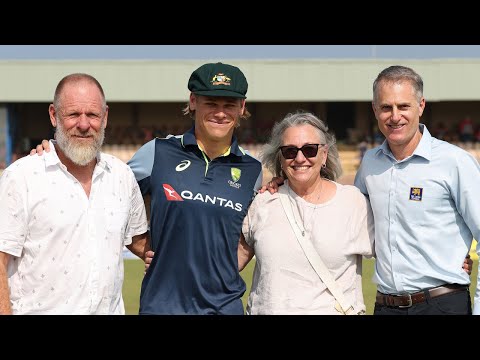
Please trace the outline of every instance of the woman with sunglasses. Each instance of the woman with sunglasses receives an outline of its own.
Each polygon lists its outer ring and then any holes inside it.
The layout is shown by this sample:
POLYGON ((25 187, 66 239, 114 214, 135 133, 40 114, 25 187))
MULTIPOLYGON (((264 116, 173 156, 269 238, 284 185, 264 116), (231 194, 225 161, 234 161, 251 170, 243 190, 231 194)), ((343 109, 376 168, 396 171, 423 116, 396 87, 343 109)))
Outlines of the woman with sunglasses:
POLYGON ((328 132, 327 126, 312 113, 298 112, 287 116, 273 127, 270 141, 265 146, 261 156, 264 165, 277 177, 282 176, 286 182, 273 194, 267 191, 256 196, 243 223, 242 236, 238 250, 239 268, 243 269, 255 254, 256 261, 246 314, 341 314, 337 302, 308 259, 301 244, 304 240, 311 242, 314 248, 348 301, 358 314, 365 311, 362 289, 361 272, 362 256, 371 257, 373 253, 373 225, 371 211, 366 199, 356 187, 335 182, 342 172, 334 136, 328 132))

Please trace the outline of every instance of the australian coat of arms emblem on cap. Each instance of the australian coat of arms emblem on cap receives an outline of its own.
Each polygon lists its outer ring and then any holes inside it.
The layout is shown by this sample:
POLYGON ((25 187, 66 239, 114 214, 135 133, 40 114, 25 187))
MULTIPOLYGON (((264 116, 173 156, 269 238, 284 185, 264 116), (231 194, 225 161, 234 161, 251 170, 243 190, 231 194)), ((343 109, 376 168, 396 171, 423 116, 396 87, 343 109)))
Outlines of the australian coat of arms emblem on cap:
POLYGON ((211 80, 212 85, 225 85, 230 86, 231 79, 222 73, 218 73, 213 77, 212 82, 211 80))

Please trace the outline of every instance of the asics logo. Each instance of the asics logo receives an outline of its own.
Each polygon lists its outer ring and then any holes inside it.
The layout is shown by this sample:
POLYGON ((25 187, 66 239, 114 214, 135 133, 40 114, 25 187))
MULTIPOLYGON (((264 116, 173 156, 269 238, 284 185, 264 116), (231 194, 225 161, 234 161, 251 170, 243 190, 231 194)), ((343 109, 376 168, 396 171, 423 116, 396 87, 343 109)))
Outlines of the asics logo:
POLYGON ((175 170, 178 172, 186 170, 191 164, 191 161, 187 160, 182 160, 181 163, 176 166, 175 170))

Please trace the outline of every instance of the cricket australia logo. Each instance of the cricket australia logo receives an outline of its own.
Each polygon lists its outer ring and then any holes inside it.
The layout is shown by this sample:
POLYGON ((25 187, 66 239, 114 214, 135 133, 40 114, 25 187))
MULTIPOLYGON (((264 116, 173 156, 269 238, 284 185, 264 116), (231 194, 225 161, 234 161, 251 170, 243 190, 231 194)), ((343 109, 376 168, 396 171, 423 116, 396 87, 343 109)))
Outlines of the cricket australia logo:
POLYGON ((231 174, 232 180, 228 180, 228 184, 232 187, 237 188, 237 189, 241 187, 241 183, 240 185, 238 182, 241 176, 241 170, 237 168, 231 168, 231 174))
POLYGON ((423 188, 415 187, 411 187, 410 190, 410 195, 409 199, 415 201, 422 201, 423 188))
POLYGON ((231 84, 231 79, 222 73, 218 73, 213 77, 211 81, 212 85, 225 85, 230 86, 231 84))
POLYGON ((191 165, 191 161, 187 160, 183 160, 176 166, 175 170, 178 172, 184 171, 185 170, 191 165))

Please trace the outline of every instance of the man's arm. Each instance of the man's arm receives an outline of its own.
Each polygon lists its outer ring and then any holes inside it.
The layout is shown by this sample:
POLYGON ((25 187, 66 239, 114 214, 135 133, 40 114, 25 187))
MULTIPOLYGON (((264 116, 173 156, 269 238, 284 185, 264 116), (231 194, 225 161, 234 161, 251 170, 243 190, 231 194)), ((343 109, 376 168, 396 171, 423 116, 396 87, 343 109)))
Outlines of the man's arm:
POLYGON ((470 257, 470 254, 467 254, 467 255, 462 266, 462 268, 467 274, 471 275, 473 267, 473 261, 470 257))
MULTIPOLYGON (((480 189, 477 184, 480 178, 480 166, 477 160, 469 153, 463 152, 456 154, 455 159, 457 163, 456 169, 458 173, 453 178, 450 192, 455 204, 457 210, 464 220, 475 239, 480 239, 480 206, 477 204, 480 197, 480 189)), ((473 315, 480 315, 480 273, 478 273, 476 279, 471 279, 477 284, 473 304, 473 315)), ((479 251, 479 247, 477 244, 477 254, 479 251)), ((465 270, 465 261, 463 267, 465 270)))
POLYGON ((150 248, 148 233, 147 231, 146 233, 139 235, 133 236, 132 239, 132 243, 126 246, 131 252, 140 258, 145 261, 145 254, 150 248))
MULTIPOLYGON (((242 233, 241 235, 238 246, 237 254, 238 258, 238 269, 240 273, 254 256, 254 251, 246 242, 242 233)), ((145 263, 145 272, 147 271, 151 263, 154 256, 154 252, 149 249, 145 252, 146 255, 144 259, 145 263)))
POLYGON ((246 242, 243 234, 241 234, 238 246, 237 254, 238 258, 238 267, 240 273, 254 256, 254 251, 246 242))
MULTIPOLYGON (((473 306, 473 310, 472 314, 475 315, 480 315, 480 276, 478 276, 478 272, 480 272, 480 266, 477 265, 477 271, 476 288, 474 296, 473 306)), ((479 256, 480 256, 480 245, 477 244, 476 251, 479 256)))
POLYGON ((272 194, 278 192, 279 186, 283 185, 285 179, 282 177, 273 177, 271 181, 268 182, 260 188, 258 192, 261 193, 265 192, 267 190, 272 194))
POLYGON ((11 305, 10 300, 10 293, 8 284, 7 271, 8 263, 11 255, 0 251, 0 315, 11 315, 12 313, 11 305))
POLYGON ((154 251, 150 250, 149 250, 145 252, 145 260, 144 258, 145 266, 145 273, 146 273, 153 259, 154 255, 154 251))

